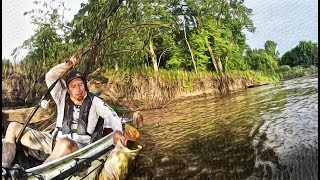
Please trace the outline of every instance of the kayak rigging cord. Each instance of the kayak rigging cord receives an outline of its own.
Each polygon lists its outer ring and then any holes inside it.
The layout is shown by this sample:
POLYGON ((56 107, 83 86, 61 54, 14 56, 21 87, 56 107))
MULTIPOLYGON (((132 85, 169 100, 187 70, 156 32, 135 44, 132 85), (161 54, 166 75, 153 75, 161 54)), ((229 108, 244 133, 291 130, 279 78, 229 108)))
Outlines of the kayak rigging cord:
MULTIPOLYGON (((100 164, 95 168, 91 171, 86 174, 85 176, 81 177, 81 179, 80 180, 84 179, 85 178, 97 169, 101 167, 100 166, 104 164, 108 158, 108 156, 104 159, 96 159, 102 163, 100 164)), ((68 178, 70 179, 75 175, 72 175, 68 178)), ((83 159, 90 159, 88 158, 80 158, 83 159)), ((78 159, 80 159, 79 157, 78 159)))

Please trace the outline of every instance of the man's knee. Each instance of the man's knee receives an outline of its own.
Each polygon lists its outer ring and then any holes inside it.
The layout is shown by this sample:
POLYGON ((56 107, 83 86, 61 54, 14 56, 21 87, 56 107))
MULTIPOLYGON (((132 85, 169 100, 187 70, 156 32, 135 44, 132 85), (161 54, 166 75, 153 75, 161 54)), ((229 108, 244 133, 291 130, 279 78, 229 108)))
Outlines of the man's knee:
POLYGON ((68 154, 73 152, 77 150, 78 149, 78 145, 74 141, 67 138, 62 138, 58 140, 56 146, 55 144, 55 148, 57 148, 60 150, 58 151, 62 151, 65 153, 63 154, 68 154))
POLYGON ((17 122, 11 122, 8 126, 6 132, 6 134, 11 134, 12 136, 12 134, 17 136, 17 135, 23 126, 23 125, 17 122))
POLYGON ((15 121, 11 122, 10 122, 7 129, 7 130, 11 129, 9 130, 16 129, 20 130, 22 126, 23 125, 17 122, 13 122, 15 121))

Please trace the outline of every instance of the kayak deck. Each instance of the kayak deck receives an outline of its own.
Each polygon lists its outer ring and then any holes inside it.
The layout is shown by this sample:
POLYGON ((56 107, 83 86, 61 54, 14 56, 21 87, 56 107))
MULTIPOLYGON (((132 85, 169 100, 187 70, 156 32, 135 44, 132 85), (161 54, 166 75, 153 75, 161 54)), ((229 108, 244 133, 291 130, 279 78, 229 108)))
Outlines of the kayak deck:
MULTIPOLYGON (((83 176, 97 168, 97 166, 101 165, 107 159, 108 155, 114 147, 113 142, 113 133, 110 134, 91 144, 72 153, 65 156, 35 167, 27 169, 26 172, 27 179, 39 179, 39 177, 46 179, 60 179, 69 178, 70 175, 74 176, 78 176, 77 179, 79 179, 78 175, 83 176)), ((90 173, 88 177, 92 177, 90 174, 97 174, 95 173, 90 173)))

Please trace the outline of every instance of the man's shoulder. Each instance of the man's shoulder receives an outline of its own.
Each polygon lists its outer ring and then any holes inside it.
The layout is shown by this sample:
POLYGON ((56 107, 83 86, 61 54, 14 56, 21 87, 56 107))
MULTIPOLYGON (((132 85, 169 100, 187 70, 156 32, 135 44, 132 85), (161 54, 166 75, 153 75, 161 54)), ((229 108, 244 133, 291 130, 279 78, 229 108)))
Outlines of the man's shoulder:
POLYGON ((92 95, 89 94, 90 97, 91 95, 90 99, 92 96, 92 104, 98 105, 98 107, 104 106, 109 108, 110 110, 111 108, 104 100, 92 93, 91 92, 92 95))
POLYGON ((88 92, 88 94, 89 98, 93 101, 94 98, 98 98, 94 93, 90 92, 88 92))
POLYGON ((104 103, 104 101, 99 97, 93 93, 91 92, 89 92, 88 95, 94 104, 95 103, 104 103))

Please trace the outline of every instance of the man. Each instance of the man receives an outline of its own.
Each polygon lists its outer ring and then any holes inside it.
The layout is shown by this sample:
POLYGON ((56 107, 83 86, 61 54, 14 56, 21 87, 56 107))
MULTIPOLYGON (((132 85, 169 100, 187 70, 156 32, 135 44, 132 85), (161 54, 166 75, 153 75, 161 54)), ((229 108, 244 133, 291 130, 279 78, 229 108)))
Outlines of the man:
MULTIPOLYGON (((27 146, 28 154, 40 160, 46 160, 43 162, 48 162, 73 152, 89 144, 90 144, 92 136, 99 118, 103 118, 105 122, 113 129, 114 133, 113 137, 115 145, 118 140, 125 146, 127 145, 127 139, 124 137, 122 127, 121 120, 113 110, 99 98, 91 93, 88 89, 86 80, 81 73, 72 70, 66 77, 65 81, 56 84, 54 88, 50 92, 57 106, 57 112, 56 127, 53 133, 37 131, 27 127, 24 131, 21 139, 21 143, 25 148, 27 146)), ((11 122, 8 127, 6 134, 3 140, 2 151, 2 167, 11 167, 12 162, 14 161, 16 150, 16 139, 23 125, 16 122, 11 122)), ((50 87, 68 67, 71 62, 74 65, 78 64, 79 60, 74 56, 70 58, 69 62, 60 64, 52 68, 46 75, 46 82, 48 87, 50 87)))

